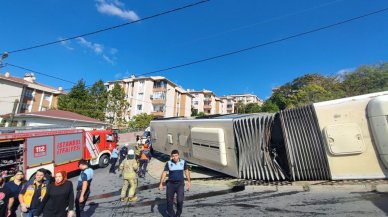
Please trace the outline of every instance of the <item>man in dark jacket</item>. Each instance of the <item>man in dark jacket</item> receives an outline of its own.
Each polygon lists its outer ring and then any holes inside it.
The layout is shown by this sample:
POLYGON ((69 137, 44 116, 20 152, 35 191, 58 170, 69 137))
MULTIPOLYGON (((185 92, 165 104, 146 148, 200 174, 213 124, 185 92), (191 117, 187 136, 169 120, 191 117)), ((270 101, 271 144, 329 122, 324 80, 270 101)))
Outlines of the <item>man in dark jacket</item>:
POLYGON ((128 143, 126 144, 120 149, 119 156, 119 164, 117 165, 121 165, 122 161, 125 160, 126 157, 128 152, 128 148, 129 144, 128 143))

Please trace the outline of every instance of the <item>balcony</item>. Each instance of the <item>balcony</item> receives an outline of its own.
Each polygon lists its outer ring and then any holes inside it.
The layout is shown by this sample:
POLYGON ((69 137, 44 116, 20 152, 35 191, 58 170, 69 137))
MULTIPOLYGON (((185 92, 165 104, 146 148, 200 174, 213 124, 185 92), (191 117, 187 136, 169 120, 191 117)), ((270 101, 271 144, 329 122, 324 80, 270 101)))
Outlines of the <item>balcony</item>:
POLYGON ((166 103, 166 99, 162 99, 160 98, 158 99, 152 99, 152 104, 165 104, 166 103))
POLYGON ((210 105, 206 105, 205 103, 204 108, 205 109, 211 109, 213 107, 210 105))
POLYGON ((164 117, 165 113, 166 112, 160 111, 155 111, 150 113, 152 114, 152 115, 156 117, 164 117))
POLYGON ((167 87, 165 86, 154 86, 153 88, 153 92, 166 92, 167 91, 167 87))
POLYGON ((212 100, 210 97, 208 98, 204 98, 204 101, 207 102, 211 102, 212 100))

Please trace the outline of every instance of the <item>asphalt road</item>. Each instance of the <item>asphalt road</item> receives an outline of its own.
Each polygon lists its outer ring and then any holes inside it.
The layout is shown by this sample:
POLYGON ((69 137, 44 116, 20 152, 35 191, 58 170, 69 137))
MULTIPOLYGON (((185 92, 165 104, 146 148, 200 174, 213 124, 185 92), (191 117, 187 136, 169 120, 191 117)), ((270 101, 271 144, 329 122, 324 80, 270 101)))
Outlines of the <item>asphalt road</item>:
MULTIPOLYGON (((227 185, 224 181, 193 181, 191 190, 185 193, 185 199, 183 212, 183 216, 286 216, 388 216, 388 193, 370 192, 363 192, 356 189, 334 191, 330 190, 314 191, 307 192, 303 191, 284 188, 263 187, 257 188, 227 185)), ((116 175, 108 173, 108 168, 104 169, 96 169, 91 189, 91 196, 87 203, 86 212, 87 216, 99 217, 120 216, 167 216, 166 211, 165 192, 159 192, 158 187, 159 177, 155 177, 156 171, 151 174, 147 174, 145 179, 139 179, 139 184, 138 193, 139 201, 132 203, 123 203, 119 202, 119 192, 123 180, 116 175)), ((70 179, 75 183, 76 177, 70 179)), ((150 171, 155 168, 149 168, 150 171)))

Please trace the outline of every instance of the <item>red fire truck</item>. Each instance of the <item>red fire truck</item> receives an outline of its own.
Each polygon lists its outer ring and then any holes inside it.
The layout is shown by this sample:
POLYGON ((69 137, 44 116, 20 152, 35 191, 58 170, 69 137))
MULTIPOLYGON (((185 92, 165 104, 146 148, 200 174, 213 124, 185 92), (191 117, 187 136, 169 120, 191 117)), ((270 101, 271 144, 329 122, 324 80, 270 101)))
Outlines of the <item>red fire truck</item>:
POLYGON ((0 133, 0 171, 2 176, 9 177, 14 175, 17 170, 24 170, 28 180, 38 169, 43 168, 50 171, 53 174, 58 171, 63 170, 69 172, 74 171, 78 169, 78 161, 83 158, 89 161, 91 165, 95 165, 101 167, 106 167, 109 163, 110 156, 113 149, 117 143, 117 136, 110 130, 97 130, 87 131, 80 129, 45 129, 20 131, 9 133, 0 133))

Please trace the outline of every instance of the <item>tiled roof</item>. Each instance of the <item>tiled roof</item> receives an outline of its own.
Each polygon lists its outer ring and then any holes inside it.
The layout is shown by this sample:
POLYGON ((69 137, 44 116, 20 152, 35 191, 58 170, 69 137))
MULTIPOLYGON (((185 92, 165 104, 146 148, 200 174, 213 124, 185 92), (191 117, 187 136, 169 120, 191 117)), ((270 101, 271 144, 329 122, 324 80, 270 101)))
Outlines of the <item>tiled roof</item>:
POLYGON ((52 89, 54 91, 59 91, 56 88, 39 83, 35 82, 29 82, 23 79, 24 78, 13 77, 11 76, 7 77, 4 75, 0 74, 0 79, 2 79, 14 82, 20 84, 28 86, 28 84, 33 84, 46 88, 52 89))
POLYGON ((56 119, 68 120, 75 121, 92 123, 101 124, 105 124, 105 123, 96 119, 92 118, 82 115, 72 112, 60 110, 47 110, 47 111, 24 113, 16 114, 15 117, 40 117, 56 119))

